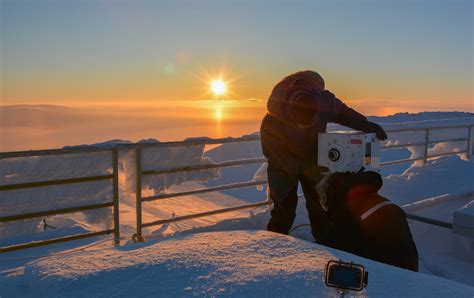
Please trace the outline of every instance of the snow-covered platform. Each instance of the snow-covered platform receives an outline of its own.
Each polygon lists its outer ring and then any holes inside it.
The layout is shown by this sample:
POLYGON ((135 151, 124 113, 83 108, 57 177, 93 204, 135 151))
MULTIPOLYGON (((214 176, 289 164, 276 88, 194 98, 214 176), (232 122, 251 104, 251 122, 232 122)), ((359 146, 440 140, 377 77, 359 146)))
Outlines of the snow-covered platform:
POLYGON ((427 275, 385 265, 299 239, 264 231, 233 231, 200 233, 164 238, 136 244, 131 243, 120 247, 112 247, 107 244, 71 254, 58 255, 30 262, 22 268, 0 272, 0 296, 5 297, 76 297, 183 296, 263 296, 267 297, 290 296, 295 297, 324 296, 339 297, 337 290, 323 286, 324 266, 330 259, 340 259, 363 264, 369 272, 369 285, 364 291, 356 294, 361 296, 424 297, 473 297, 474 287, 427 275))

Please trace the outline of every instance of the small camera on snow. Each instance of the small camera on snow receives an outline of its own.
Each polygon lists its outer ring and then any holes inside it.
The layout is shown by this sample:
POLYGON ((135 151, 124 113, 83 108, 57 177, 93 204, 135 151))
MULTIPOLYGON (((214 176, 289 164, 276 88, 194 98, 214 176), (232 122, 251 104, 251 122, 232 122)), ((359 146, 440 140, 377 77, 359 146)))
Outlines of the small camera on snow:
POLYGON ((330 287, 334 287, 343 290, 361 291, 365 287, 368 285, 368 273, 365 269, 363 265, 345 262, 336 260, 332 260, 327 263, 325 273, 325 284, 330 287))
POLYGON ((319 133, 318 140, 318 165, 329 168, 330 172, 357 172, 363 167, 368 170, 377 171, 380 165, 380 143, 374 133, 368 133, 352 131, 334 131, 336 132, 319 133))

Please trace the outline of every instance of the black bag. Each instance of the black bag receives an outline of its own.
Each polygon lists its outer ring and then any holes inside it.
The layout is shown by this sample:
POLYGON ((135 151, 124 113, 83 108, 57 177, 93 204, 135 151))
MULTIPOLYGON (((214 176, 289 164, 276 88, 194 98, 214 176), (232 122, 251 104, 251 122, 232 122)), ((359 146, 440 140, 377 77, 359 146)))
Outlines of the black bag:
POLYGON ((331 173, 326 182, 327 211, 330 223, 329 231, 320 243, 337 249, 346 251, 366 258, 414 271, 418 271, 418 253, 409 228, 404 211, 399 207, 377 193, 384 183, 381 177, 377 172, 368 171, 356 173, 331 173))

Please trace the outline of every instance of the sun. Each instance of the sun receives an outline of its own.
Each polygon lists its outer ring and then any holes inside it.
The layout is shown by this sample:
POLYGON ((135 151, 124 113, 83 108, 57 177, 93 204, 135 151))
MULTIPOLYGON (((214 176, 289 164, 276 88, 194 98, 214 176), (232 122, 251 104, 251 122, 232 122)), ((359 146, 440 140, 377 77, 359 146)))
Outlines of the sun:
POLYGON ((226 93, 227 89, 226 83, 219 79, 220 80, 213 80, 210 85, 211 89, 212 92, 216 95, 221 95, 225 93, 226 93))

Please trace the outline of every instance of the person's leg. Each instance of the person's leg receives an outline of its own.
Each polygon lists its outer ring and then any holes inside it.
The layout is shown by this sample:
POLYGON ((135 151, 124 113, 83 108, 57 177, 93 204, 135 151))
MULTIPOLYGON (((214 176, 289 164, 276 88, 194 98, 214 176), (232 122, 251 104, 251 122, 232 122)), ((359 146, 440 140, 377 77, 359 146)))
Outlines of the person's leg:
POLYGON ((316 188, 317 181, 315 181, 307 177, 303 176, 300 180, 306 201, 306 205, 312 230, 312 234, 317 243, 323 243, 326 237, 329 230, 329 220, 327 214, 321 206, 319 202, 318 194, 316 188))
POLYGON ((291 228, 295 217, 298 198, 297 197, 297 188, 298 182, 297 178, 289 175, 285 172, 279 169, 269 165, 267 170, 268 174, 268 186, 270 190, 270 196, 274 204, 273 208, 271 212, 271 217, 267 225, 267 230, 283 234, 287 234, 291 228))

